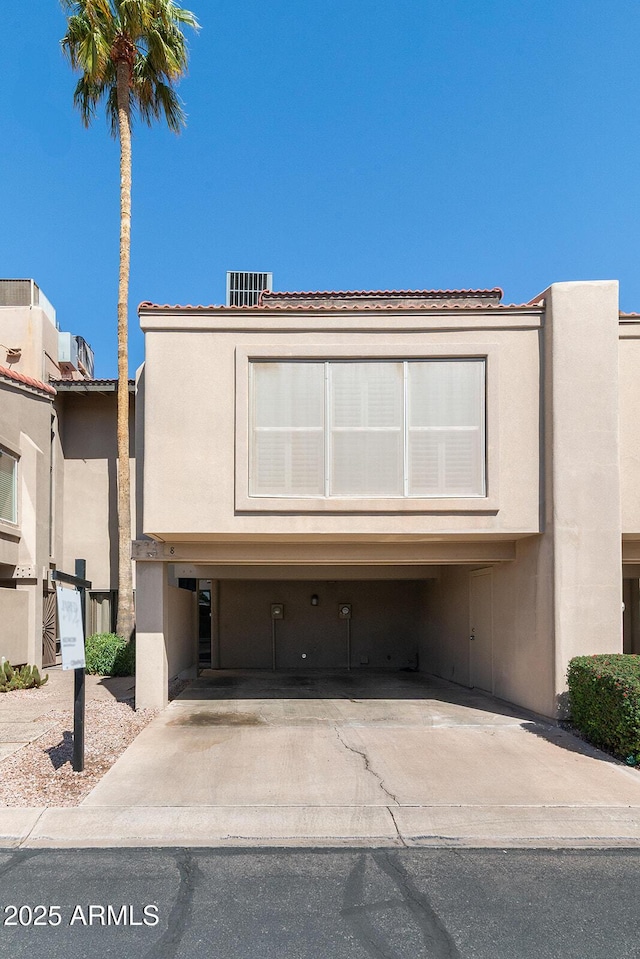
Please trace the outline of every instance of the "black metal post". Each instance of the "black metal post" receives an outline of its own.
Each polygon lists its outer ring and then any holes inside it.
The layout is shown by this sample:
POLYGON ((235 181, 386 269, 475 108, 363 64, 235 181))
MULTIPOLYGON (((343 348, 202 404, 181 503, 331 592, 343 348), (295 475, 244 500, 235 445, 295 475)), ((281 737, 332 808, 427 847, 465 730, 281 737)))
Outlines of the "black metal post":
MULTIPOLYGON (((85 666, 74 669, 74 732, 73 765, 74 771, 79 772, 84 771, 84 736, 85 714, 85 666)), ((86 639, 86 590, 84 586, 79 586, 82 617, 83 638, 86 639)), ((75 559, 75 577, 84 581, 86 576, 86 561, 82 559, 75 559)))

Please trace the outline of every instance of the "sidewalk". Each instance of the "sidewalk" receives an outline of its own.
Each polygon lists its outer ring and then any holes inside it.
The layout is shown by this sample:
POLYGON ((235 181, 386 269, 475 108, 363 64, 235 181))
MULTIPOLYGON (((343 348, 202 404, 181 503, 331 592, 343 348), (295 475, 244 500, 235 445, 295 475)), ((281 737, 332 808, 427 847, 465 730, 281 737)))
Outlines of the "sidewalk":
POLYGON ((80 806, 61 808, 0 808, 0 846, 21 848, 92 846, 419 846, 524 847, 640 846, 640 774, 556 727, 474 691, 408 675, 367 687, 365 680, 307 679, 296 689, 293 677, 248 676, 239 672, 193 683, 142 731, 80 806))
POLYGON ((111 807, 107 809, 83 806, 60 809, 0 809, 0 848, 40 848, 185 846, 202 847, 276 847, 305 846, 309 847, 374 846, 505 848, 607 848, 640 846, 640 806, 457 806, 405 807, 401 810, 388 807, 111 807))

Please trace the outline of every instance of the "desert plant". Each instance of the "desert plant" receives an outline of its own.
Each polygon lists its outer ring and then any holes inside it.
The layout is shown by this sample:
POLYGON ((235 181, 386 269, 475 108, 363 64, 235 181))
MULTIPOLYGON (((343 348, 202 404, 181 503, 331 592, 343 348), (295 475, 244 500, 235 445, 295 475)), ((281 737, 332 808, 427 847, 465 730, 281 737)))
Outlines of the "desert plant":
POLYGON ((48 674, 43 678, 41 677, 37 666, 25 665, 13 668, 8 660, 2 660, 0 663, 0 693, 5 693, 17 689, 39 688, 48 681, 48 674))
POLYGON ((99 633, 88 637, 85 644, 85 653, 86 669, 87 673, 109 676, 120 676, 133 675, 135 664, 135 644, 134 640, 127 643, 123 638, 112 633, 99 633))
POLYGON ((591 743, 606 749, 631 765, 640 764, 640 656, 628 654, 601 654, 573 658, 569 664, 567 676, 569 689, 570 721, 591 743))

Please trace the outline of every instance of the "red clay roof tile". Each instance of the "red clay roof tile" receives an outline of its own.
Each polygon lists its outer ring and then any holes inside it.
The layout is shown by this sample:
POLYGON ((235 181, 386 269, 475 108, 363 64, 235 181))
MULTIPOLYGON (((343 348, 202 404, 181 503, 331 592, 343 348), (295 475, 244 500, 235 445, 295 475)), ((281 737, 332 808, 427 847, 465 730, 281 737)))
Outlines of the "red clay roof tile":
POLYGON ((56 390, 52 387, 36 379, 4 367, 0 366, 0 376, 23 384, 49 395, 56 395, 56 390))
POLYGON ((489 297, 499 300, 503 295, 503 291, 499 288, 475 290, 378 290, 342 291, 273 291, 265 290, 260 294, 261 299, 282 298, 301 299, 299 298, 324 299, 332 297, 349 298, 374 298, 403 297, 440 298, 489 297))

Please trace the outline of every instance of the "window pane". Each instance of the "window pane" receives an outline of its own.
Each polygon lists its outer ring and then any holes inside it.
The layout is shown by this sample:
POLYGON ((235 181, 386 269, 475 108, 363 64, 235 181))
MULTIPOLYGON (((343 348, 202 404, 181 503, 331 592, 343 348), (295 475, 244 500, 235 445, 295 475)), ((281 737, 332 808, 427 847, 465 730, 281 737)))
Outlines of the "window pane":
POLYGON ((265 430, 255 431, 253 445, 251 495, 322 495, 324 491, 324 435, 322 430, 313 431, 299 430, 265 430))
POLYGON ((344 431, 334 432, 332 436, 332 453, 331 495, 359 495, 364 496, 387 495, 403 495, 403 476, 402 431, 344 431))
POLYGON ((469 496, 482 496, 485 490, 484 403, 484 360, 448 360, 415 362, 409 363, 409 491, 410 495, 469 496))
POLYGON ((479 427, 484 413, 484 360, 431 360, 409 363, 409 427, 479 427))
POLYGON ((410 432, 409 445, 409 490, 411 495, 423 495, 478 496, 484 493, 484 451, 479 430, 423 430, 410 432))
POLYGON ((16 467, 17 463, 16 459, 4 450, 0 449, 0 518, 13 523, 17 523, 16 484, 16 467))
POLYGON ((403 379, 402 363, 379 362, 377 363, 331 363, 331 395, 332 427, 391 427, 402 429, 403 379))
POLYGON ((259 427, 322 427, 324 419, 324 365, 320 363, 293 362, 289 363, 253 363, 254 415, 254 426, 259 427))

